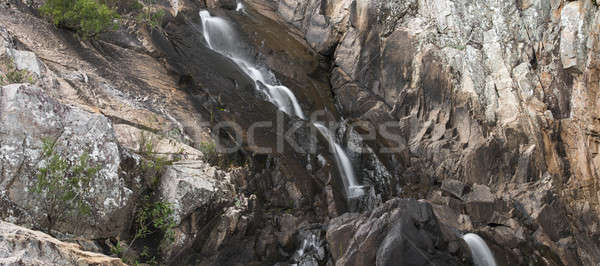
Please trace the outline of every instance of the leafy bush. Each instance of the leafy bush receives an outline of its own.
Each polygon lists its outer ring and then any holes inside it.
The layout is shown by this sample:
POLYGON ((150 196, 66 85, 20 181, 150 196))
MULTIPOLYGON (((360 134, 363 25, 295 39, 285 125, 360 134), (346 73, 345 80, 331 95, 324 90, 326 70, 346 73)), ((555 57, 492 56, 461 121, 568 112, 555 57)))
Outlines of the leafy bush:
POLYGON ((142 133, 140 139, 141 140, 140 147, 138 152, 144 159, 141 164, 142 175, 151 180, 152 186, 158 185, 160 178, 164 173, 166 167, 172 165, 174 161, 160 155, 155 151, 156 147, 154 142, 151 137, 147 136, 142 133))
POLYGON ((174 240, 174 229, 176 225, 173 217, 174 211, 170 203, 159 200, 158 187, 160 183, 160 179, 168 166, 174 162, 158 154, 156 150, 156 146, 152 138, 142 133, 140 137, 141 142, 138 154, 143 158, 140 167, 140 173, 145 179, 151 181, 144 186, 138 195, 137 205, 135 213, 135 217, 132 227, 133 236, 130 240, 128 249, 133 247, 139 251, 139 258, 132 258, 122 257, 123 261, 131 262, 139 259, 144 262, 152 265, 157 264, 158 258, 152 254, 158 254, 158 245, 147 245, 159 240, 161 245, 168 244, 174 240))
POLYGON ((224 154, 226 153, 220 153, 217 149, 215 142, 209 141, 207 142, 202 142, 198 145, 198 149, 203 153, 203 159, 211 165, 224 169, 228 169, 235 166, 241 166, 244 162, 244 158, 238 153, 224 154))
POLYGON ((138 11, 142 10, 144 6, 138 1, 134 1, 132 5, 130 7, 131 10, 134 11, 138 11))
POLYGON ((163 9, 160 9, 156 11, 151 11, 150 9, 146 8, 139 14, 138 13, 137 19, 140 23, 144 23, 148 25, 152 28, 158 28, 162 25, 163 19, 166 13, 163 9))
POLYGON ((131 244, 137 239, 146 238, 152 234, 162 232, 164 235, 164 239, 169 242, 173 241, 174 235, 173 229, 176 225, 173 218, 174 212, 170 204, 162 201, 152 201, 150 197, 146 196, 143 200, 143 203, 136 216, 135 222, 136 228, 136 232, 132 241, 131 244))
POLYGON ((115 11, 104 4, 101 4, 93 0, 49 0, 39 9, 44 16, 50 17, 55 25, 75 30, 84 38, 97 35, 102 32, 112 29, 115 29, 119 26, 114 21, 120 17, 115 11))
POLYGON ((216 148, 216 146, 214 142, 201 142, 199 146, 199 150, 203 153, 204 157, 205 160, 210 161, 215 164, 217 159, 218 161, 218 154, 216 148))
POLYGON ((127 14, 127 13, 141 10, 143 8, 143 4, 141 3, 137 0, 99 0, 101 4, 104 4, 110 8, 119 12, 117 13, 123 14, 127 14))
POLYGON ((9 84, 18 83, 22 83, 26 81, 27 73, 27 71, 25 70, 16 70, 16 69, 6 73, 6 80, 8 83, 9 84))
POLYGON ((89 190, 91 181, 101 168, 98 166, 89 166, 89 153, 83 153, 78 159, 76 163, 71 163, 55 152, 55 141, 48 139, 43 141, 42 154, 42 158, 46 162, 38 168, 37 178, 32 191, 43 198, 43 208, 47 218, 47 231, 52 230, 56 224, 63 221, 69 217, 75 217, 82 214, 86 215, 90 213, 91 208, 85 197, 85 192, 89 190))
MULTIPOLYGON (((176 226, 175 221, 173 217, 174 211, 168 202, 152 200, 157 197, 147 195, 142 197, 140 205, 137 209, 133 226, 135 234, 134 235, 130 242, 129 247, 130 249, 139 240, 143 240, 142 243, 148 243, 157 238, 160 239, 160 245, 166 245, 172 243, 174 240, 175 233, 174 229, 176 226)), ((152 254, 158 253, 158 246, 155 245, 151 248, 144 244, 142 250, 139 254, 141 260, 148 264, 157 264, 158 258, 152 254)), ((122 258, 126 261, 129 261, 133 258, 122 258)))
POLYGON ((3 57, 0 60, 0 73, 5 72, 5 76, 0 76, 0 85, 19 83, 27 82, 32 83, 34 82, 33 76, 26 70, 18 70, 15 65, 13 61, 10 57, 3 57))

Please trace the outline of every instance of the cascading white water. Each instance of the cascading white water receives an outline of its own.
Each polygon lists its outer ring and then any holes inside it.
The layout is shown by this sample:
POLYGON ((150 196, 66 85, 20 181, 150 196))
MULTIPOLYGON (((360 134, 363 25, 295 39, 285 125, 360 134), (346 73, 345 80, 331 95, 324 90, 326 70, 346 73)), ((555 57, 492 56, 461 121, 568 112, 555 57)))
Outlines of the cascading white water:
POLYGON ((241 0, 237 0, 236 3, 236 12, 244 11, 244 6, 241 0))
POLYGON ((269 80, 276 81, 274 76, 269 70, 262 70, 251 64, 245 48, 236 37, 236 33, 226 20, 218 17, 211 16, 208 11, 204 10, 199 12, 203 25, 203 34, 209 48, 233 60, 255 83, 255 87, 266 95, 269 101, 276 105, 282 111, 288 114, 297 116, 302 119, 306 119, 295 96, 290 89, 284 86, 270 84, 269 80))
MULTIPOLYGON (((295 265, 304 266, 315 265, 319 265, 319 261, 323 261, 326 256, 325 241, 322 237, 320 229, 300 229, 297 234, 297 238, 301 240, 300 244, 295 252, 291 255, 289 263, 285 263, 285 265, 295 265)), ((279 263, 274 265, 280 265, 279 263)))
POLYGON ((313 234, 310 234, 308 237, 302 240, 302 244, 300 248, 296 251, 296 255, 299 257, 303 256, 305 252, 309 249, 317 249, 319 245, 318 246, 318 241, 317 237, 313 234))
POLYGON ((364 194, 363 187, 358 185, 349 159, 346 154, 342 147, 338 144, 334 140, 329 129, 323 125, 319 123, 315 122, 313 124, 329 142, 330 148, 333 152, 340 174, 343 178, 344 185, 346 188, 346 194, 348 198, 353 198, 358 197, 364 194))
POLYGON ((475 266, 495 266, 497 265, 491 251, 485 242, 481 237, 476 234, 472 233, 467 233, 462 237, 468 245, 470 249, 473 259, 475 266))
MULTIPOLYGON (((302 110, 295 96, 291 90, 285 86, 279 85, 272 85, 276 80, 275 76, 269 71, 265 69, 260 69, 251 63, 250 57, 247 52, 241 41, 237 40, 237 35, 227 21, 221 18, 212 16, 208 11, 204 10, 198 13, 202 21, 203 33, 204 37, 209 48, 229 58, 237 64, 243 72, 251 78, 255 83, 255 88, 265 94, 270 102, 277 106, 280 110, 288 114, 296 116, 306 121, 306 119, 302 110)), ((357 184, 355 176, 349 159, 342 147, 336 143, 328 128, 318 123, 314 123, 314 125, 328 141, 332 152, 346 188, 346 193, 348 198, 354 198, 364 194, 363 187, 357 184)), ((238 8, 243 9, 243 4, 238 0, 238 8)))

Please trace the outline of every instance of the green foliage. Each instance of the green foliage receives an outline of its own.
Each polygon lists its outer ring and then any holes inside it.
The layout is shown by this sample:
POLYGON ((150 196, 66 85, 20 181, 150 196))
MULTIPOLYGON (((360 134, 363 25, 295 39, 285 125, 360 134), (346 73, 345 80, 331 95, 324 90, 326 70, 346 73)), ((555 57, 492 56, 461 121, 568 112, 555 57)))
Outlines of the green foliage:
POLYGON ((163 9, 160 9, 156 11, 153 11, 147 8, 145 8, 142 12, 138 14, 137 19, 139 23, 144 23, 151 27, 152 28, 156 29, 160 28, 166 13, 163 9))
MULTIPOLYGON (((141 204, 137 210, 134 222, 134 227, 135 233, 133 238, 130 243, 129 247, 133 246, 137 240, 146 239, 150 239, 154 237, 160 236, 161 241, 161 245, 166 245, 173 242, 175 234, 174 229, 176 225, 175 221, 173 217, 174 213, 171 204, 163 201, 157 201, 153 200, 154 197, 146 195, 141 199, 141 204)), ((139 255, 143 262, 153 265, 158 264, 158 259, 153 253, 148 246, 144 245, 139 255)))
POLYGON ((47 0, 45 4, 39 8, 43 15, 50 18, 55 25, 76 30, 81 37, 85 38, 94 36, 102 32, 117 28, 118 24, 114 22, 120 17, 117 13, 106 5, 97 2, 93 0, 47 0))
POLYGON ((134 1, 134 2, 131 6, 131 10, 134 11, 140 11, 142 10, 144 6, 138 1, 134 1))
POLYGON ((157 265, 160 260, 156 255, 158 252, 158 244, 153 244, 160 241, 160 245, 166 245, 174 241, 174 229, 176 225, 174 218, 174 211, 171 205, 167 202, 158 200, 158 186, 167 166, 171 165, 173 161, 159 154, 156 149, 155 139, 142 133, 140 137, 140 147, 137 153, 143 158, 139 167, 139 173, 146 180, 138 195, 135 217, 131 228, 133 235, 129 242, 128 249, 132 249, 137 251, 138 255, 132 258, 131 256, 120 256, 125 263, 137 265, 138 260, 146 264, 157 265))
POLYGON ((16 70, 15 70, 8 72, 6 75, 6 82, 7 80, 8 84, 17 83, 22 83, 26 80, 27 72, 26 70, 20 70, 22 71, 16 70))
POLYGON ((240 198, 236 197, 234 201, 234 206, 238 208, 241 208, 242 206, 242 202, 240 198))
POLYGON ((125 14, 131 12, 135 12, 140 10, 144 7, 142 3, 141 3, 137 0, 99 0, 100 3, 105 5, 114 10, 116 10, 121 14, 125 14))
POLYGON ((30 83, 34 83, 34 79, 32 75, 26 70, 18 70, 15 65, 13 61, 10 57, 5 57, 1 59, 2 67, 1 67, 5 74, 4 76, 0 76, 0 85, 29 82, 30 83))
POLYGON ((149 247, 148 246, 144 246, 142 252, 140 253, 140 257, 144 260, 146 264, 153 265, 158 265, 158 260, 155 255, 154 257, 152 254, 149 247))
POLYGON ((203 153, 203 157, 205 161, 212 165, 223 169, 227 169, 237 165, 242 165, 242 161, 243 159, 239 157, 239 154, 227 154, 219 153, 215 143, 211 141, 207 142, 202 142, 198 145, 198 149, 203 153))
POLYGON ((138 239, 145 238, 155 233, 162 232, 164 235, 164 239, 170 242, 174 241, 174 233, 173 229, 176 225, 173 218, 174 212, 170 204, 162 201, 151 201, 151 197, 147 196, 143 199, 143 203, 136 216, 135 222, 136 226, 136 233, 133 239, 138 239))
POLYGON ((118 242, 113 246, 110 247, 110 250, 111 254, 118 257, 122 257, 123 255, 123 248, 120 241, 116 241, 118 242))
POLYGON ((201 142, 198 147, 199 149, 203 154, 204 158, 209 164, 224 167, 222 168, 227 168, 227 166, 231 164, 229 162, 228 164, 228 159, 223 155, 219 154, 216 148, 216 146, 214 142, 201 142))
POLYGON ((42 160, 46 161, 38 169, 37 178, 32 190, 43 198, 43 206, 47 219, 47 228, 49 232, 57 223, 63 221, 67 218, 90 214, 91 208, 85 196, 85 192, 89 190, 91 181, 97 174, 101 166, 90 166, 89 161, 89 156, 87 152, 83 153, 74 164, 65 159, 59 154, 55 152, 55 141, 48 139, 43 140, 42 155, 42 160))
POLYGON ((155 144, 150 137, 147 137, 142 133, 139 153, 145 160, 142 161, 141 168, 143 176, 151 179, 153 186, 157 185, 163 173, 167 166, 172 165, 173 161, 166 158, 157 154, 155 150, 155 144))
POLYGON ((216 150, 216 146, 214 142, 203 142, 199 144, 199 149, 204 155, 206 160, 207 159, 214 158, 218 156, 218 154, 216 150))

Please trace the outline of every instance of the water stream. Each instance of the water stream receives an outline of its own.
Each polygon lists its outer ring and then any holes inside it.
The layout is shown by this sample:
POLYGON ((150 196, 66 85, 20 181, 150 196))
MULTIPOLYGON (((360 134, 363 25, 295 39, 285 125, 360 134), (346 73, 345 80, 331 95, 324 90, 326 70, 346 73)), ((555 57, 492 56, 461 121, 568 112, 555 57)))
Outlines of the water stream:
POLYGON ((476 234, 472 233, 467 233, 462 237, 468 245, 472 255, 473 261, 476 266, 495 266, 497 265, 491 251, 485 242, 481 237, 476 234))
POLYGON ((236 3, 236 12, 239 12, 244 11, 244 6, 241 0, 237 0, 236 3))
MULTIPOLYGON (((206 10, 202 10, 199 14, 202 21, 203 35, 209 48, 231 59, 250 78, 254 81, 256 89, 264 94, 268 101, 272 103, 276 106, 283 112, 306 121, 306 118, 301 107, 292 91, 287 87, 279 84, 275 76, 270 70, 260 67, 253 63, 252 57, 248 51, 229 22, 222 18, 213 16, 206 10)), ((313 124, 329 143, 331 151, 334 155, 337 167, 342 177, 347 198, 355 198, 363 195, 364 191, 362 186, 358 185, 351 163, 345 151, 339 144, 335 142, 333 135, 329 129, 323 125, 315 122, 313 124)), ((243 9, 243 4, 238 0, 238 8, 243 9)))
POLYGON ((269 101, 276 105, 282 111, 290 115, 294 115, 302 119, 306 119, 295 96, 290 89, 284 86, 275 84, 277 81, 273 73, 265 69, 260 69, 251 62, 251 58, 242 42, 237 37, 236 33, 228 22, 222 18, 211 16, 208 11, 204 10, 199 12, 203 25, 203 34, 209 48, 233 60, 243 72, 255 82, 255 87, 266 95, 269 101))
POLYGON ((335 152, 333 152, 341 176, 347 177, 343 179, 344 185, 346 189, 346 194, 348 198, 353 198, 358 197, 364 194, 363 186, 358 185, 354 173, 352 169, 351 163, 346 153, 340 145, 336 143, 329 129, 320 123, 316 122, 313 124, 328 141, 330 145, 330 149, 335 152))

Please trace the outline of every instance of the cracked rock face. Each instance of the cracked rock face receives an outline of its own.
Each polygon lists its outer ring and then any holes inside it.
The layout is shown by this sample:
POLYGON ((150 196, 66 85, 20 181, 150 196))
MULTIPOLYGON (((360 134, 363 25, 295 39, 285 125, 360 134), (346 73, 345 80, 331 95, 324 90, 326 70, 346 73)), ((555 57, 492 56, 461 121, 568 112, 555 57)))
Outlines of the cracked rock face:
POLYGON ((455 265, 459 263, 453 255, 447 251, 448 241, 456 241, 456 236, 444 235, 429 203, 408 199, 396 199, 387 202, 376 208, 371 212, 360 215, 354 214, 345 214, 330 221, 327 231, 327 239, 332 256, 337 265, 368 265, 376 262, 376 265, 425 265, 430 263, 437 265, 455 265))
POLYGON ((234 197, 234 188, 230 182, 231 178, 229 173, 219 170, 203 161, 181 161, 169 166, 161 179, 160 194, 162 199, 171 204, 174 212, 174 221, 177 225, 175 235, 174 244, 169 246, 165 252, 171 255, 177 254, 183 248, 189 248, 191 244, 195 241, 197 234, 202 234, 197 229, 194 223, 206 219, 210 219, 222 209, 231 204, 234 197))
MULTIPOLYGON (((172 11, 159 31, 149 32, 129 25, 92 43, 78 40, 20 6, 0 10, 0 55, 12 57, 17 67, 39 75, 37 86, 15 84, 0 88, 0 189, 0 218, 39 229, 44 218, 39 199, 30 190, 39 161, 43 137, 54 137, 58 140, 57 151, 72 160, 86 150, 102 168, 88 193, 93 205, 93 219, 74 220, 60 225, 56 230, 89 238, 111 238, 126 230, 136 211, 128 207, 137 181, 120 178, 136 171, 123 166, 130 155, 142 149, 144 135, 154 142, 156 155, 185 159, 166 168, 158 190, 160 198, 172 204, 176 215, 175 244, 160 250, 172 264, 228 265, 233 264, 262 265, 269 262, 340 265, 468 264, 472 261, 460 235, 474 231, 487 241, 499 265, 594 265, 600 262, 599 179, 600 110, 598 106, 599 32, 600 12, 594 1, 536 0, 504 1, 470 0, 245 0, 246 11, 236 13, 234 0, 171 0, 172 11), (252 122, 275 119, 276 108, 255 95, 251 82, 232 62, 203 46, 203 37, 198 31, 198 10, 209 7, 211 14, 230 20, 261 65, 271 68, 281 83, 293 90, 304 110, 330 109, 332 119, 343 121, 336 135, 343 147, 370 150, 370 154, 348 153, 361 184, 372 186, 363 213, 342 213, 352 208, 345 202, 335 168, 326 152, 304 158, 291 153, 272 155, 247 155, 247 175, 241 178, 207 165, 198 149, 208 136, 203 121, 235 121, 247 128, 252 122), (394 125, 395 138, 361 142, 362 128, 349 129, 352 122, 394 125), (392 154, 381 152, 382 148, 399 148, 392 154)), ((276 135, 265 130, 258 142, 270 148, 276 135)))
MULTIPOLYGON (((600 262, 596 251, 600 244, 581 235, 598 235, 597 219, 600 208, 599 201, 598 126, 597 82, 598 56, 598 21, 600 10, 593 1, 477 1, 443 0, 389 1, 314 1, 282 0, 277 7, 280 15, 303 33, 307 40, 312 39, 317 26, 323 40, 308 43, 323 55, 333 55, 332 86, 339 109, 345 118, 368 121, 377 124, 391 121, 401 128, 398 141, 406 153, 394 158, 379 154, 389 171, 398 176, 404 192, 393 195, 409 195, 418 197, 445 179, 456 179, 466 183, 488 185, 491 193, 505 194, 497 187, 512 186, 533 182, 531 189, 551 191, 557 201, 530 213, 532 220, 542 228, 552 227, 556 232, 540 229, 538 235, 549 233, 547 240, 537 240, 550 246, 566 264, 574 262, 565 243, 572 243, 583 264, 594 264, 600 262), (564 225, 555 225, 544 217, 566 221, 575 229, 565 235, 564 225), (321 47, 325 42, 332 47, 326 51, 321 47), (546 187, 548 177, 553 180, 550 188, 546 187), (563 213, 559 203, 569 207, 563 213), (566 240, 567 235, 576 236, 573 240, 566 240)), ((478 200, 466 203, 476 228, 486 215, 485 211, 496 203, 478 200)), ((445 189, 461 200, 470 201, 459 187, 446 183, 445 189)), ((388 143, 370 144, 375 149, 388 143)))
POLYGON ((90 164, 100 166, 98 173, 91 182, 90 189, 83 192, 91 207, 92 212, 90 216, 81 218, 78 222, 67 221, 58 225, 58 230, 94 238, 118 235, 127 223, 125 213, 131 193, 119 175, 120 160, 118 147, 112 126, 104 116, 61 104, 49 97, 38 87, 25 84, 14 84, 0 88, 0 127, 2 131, 0 135, 0 166, 2 173, 0 184, 8 199, 31 214, 43 227, 46 214, 42 207, 44 199, 32 191, 36 181, 37 169, 47 162, 41 157, 42 147, 44 139, 52 139, 56 141, 54 150, 72 164, 84 152, 88 152, 90 164))

